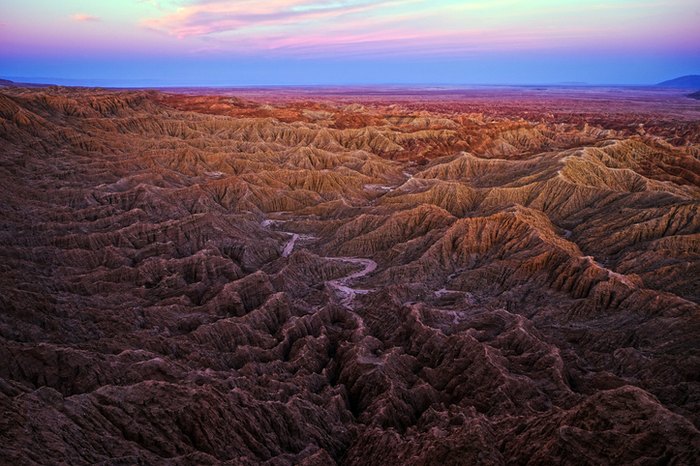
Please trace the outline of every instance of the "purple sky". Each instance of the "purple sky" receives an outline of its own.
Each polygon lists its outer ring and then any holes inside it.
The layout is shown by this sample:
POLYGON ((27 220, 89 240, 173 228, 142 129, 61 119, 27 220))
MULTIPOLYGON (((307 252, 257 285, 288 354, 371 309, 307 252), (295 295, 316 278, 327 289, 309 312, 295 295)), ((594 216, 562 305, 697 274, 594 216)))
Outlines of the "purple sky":
POLYGON ((110 1, 0 0, 0 77, 105 85, 215 85, 395 83, 418 84, 532 84, 576 81, 597 84, 648 84, 686 74, 700 74, 700 4, 697 0, 657 1, 565 1, 339 0, 246 0, 110 1))

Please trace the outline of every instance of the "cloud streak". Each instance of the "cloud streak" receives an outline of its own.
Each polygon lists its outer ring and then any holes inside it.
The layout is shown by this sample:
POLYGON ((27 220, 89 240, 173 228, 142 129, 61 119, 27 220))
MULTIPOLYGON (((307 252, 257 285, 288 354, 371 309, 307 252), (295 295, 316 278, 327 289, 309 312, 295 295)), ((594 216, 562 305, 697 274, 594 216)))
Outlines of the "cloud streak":
POLYGON ((102 20, 97 16, 87 14, 83 13, 76 13, 70 16, 73 21, 80 22, 98 22, 102 20))
MULTIPOLYGON (((660 14, 668 14, 669 9, 656 0, 624 0, 614 3, 593 0, 585 4, 572 0, 543 0, 536 2, 509 0, 266 0, 192 0, 157 16, 142 20, 141 25, 166 37, 177 37, 183 45, 195 45, 202 50, 245 55, 268 54, 275 56, 331 56, 336 53, 371 56, 382 56, 395 53, 400 55, 457 54, 484 51, 560 50, 566 46, 574 50, 610 49, 618 44, 642 44, 651 31, 658 35, 662 34, 663 23, 648 19, 660 14)), ((667 33, 663 41, 678 42, 682 32, 667 33)))
POLYGON ((148 19, 142 22, 146 27, 181 38, 247 30, 265 27, 269 28, 291 26, 317 21, 333 22, 345 16, 362 13, 369 14, 374 10, 400 4, 395 0, 347 0, 332 2, 313 0, 273 0, 264 2, 248 0, 233 2, 227 2, 216 0, 204 0, 179 8, 174 12, 158 18, 148 19))
POLYGON ((589 11, 608 10, 612 19, 622 6, 593 1, 584 7, 574 2, 560 2, 544 0, 536 7, 521 6, 515 9, 513 0, 442 0, 338 0, 334 1, 308 0, 240 0, 235 2, 219 0, 196 0, 158 17, 142 21, 142 25, 165 35, 179 38, 184 43, 199 42, 202 50, 250 55, 264 53, 272 56, 327 57, 340 53, 347 56, 428 55, 468 54, 483 51, 557 50, 567 46, 600 45, 602 35, 607 40, 620 33, 604 22, 613 20, 597 14, 593 15, 589 11), (588 10, 589 17, 580 14, 588 10))

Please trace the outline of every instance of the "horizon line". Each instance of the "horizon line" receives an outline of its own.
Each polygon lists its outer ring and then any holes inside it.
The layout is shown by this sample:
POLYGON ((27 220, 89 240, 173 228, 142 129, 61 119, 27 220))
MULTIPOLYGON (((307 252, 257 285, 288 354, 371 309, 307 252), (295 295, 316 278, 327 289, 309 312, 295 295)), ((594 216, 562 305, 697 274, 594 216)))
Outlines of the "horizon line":
POLYGON ((660 83, 691 75, 685 75, 654 83, 594 83, 571 81, 528 83, 510 83, 506 82, 496 83, 481 83, 475 82, 453 83, 427 82, 404 83, 388 82, 383 83, 359 82, 335 83, 323 82, 299 84, 258 84, 254 83, 240 84, 159 84, 152 82, 159 80, 155 78, 116 79, 117 82, 121 81, 125 84, 107 84, 101 85, 94 82, 111 80, 107 78, 70 78, 15 76, 0 76, 0 80, 4 80, 19 85, 26 84, 49 87, 54 86, 65 87, 118 89, 228 89, 247 88, 251 89, 262 88, 317 88, 321 87, 336 88, 366 87, 370 88, 393 87, 403 88, 416 87, 420 88, 431 87, 440 87, 448 89, 457 89, 467 87, 538 87, 542 86, 559 87, 588 87, 592 88, 617 87, 636 87, 640 88, 653 87, 662 87, 660 83), (144 84, 136 84, 140 81, 144 84))

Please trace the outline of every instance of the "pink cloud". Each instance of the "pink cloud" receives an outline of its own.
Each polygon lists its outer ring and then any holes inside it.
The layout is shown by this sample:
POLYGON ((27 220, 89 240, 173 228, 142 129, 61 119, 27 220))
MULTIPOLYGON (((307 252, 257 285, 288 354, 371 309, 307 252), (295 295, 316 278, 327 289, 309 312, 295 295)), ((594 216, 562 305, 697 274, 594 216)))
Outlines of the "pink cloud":
MULTIPOLYGON (((534 32, 522 29, 516 29, 506 32, 499 30, 484 28, 473 28, 467 31, 451 32, 425 31, 399 27, 376 30, 361 31, 358 24, 351 28, 322 33, 309 33, 302 35, 281 35, 260 37, 254 42, 245 44, 253 50, 263 49, 268 53, 292 54, 296 56, 322 56, 331 57, 341 55, 346 58, 356 55, 373 56, 421 55, 434 57, 444 55, 461 54, 484 51, 529 50, 542 48, 555 49, 575 41, 576 37, 589 36, 593 31, 578 28, 559 34, 534 32), (557 38, 554 45, 548 43, 553 37, 557 38)), ((222 49, 230 49, 236 45, 237 40, 226 41, 220 40, 222 49)))
POLYGON ((78 22, 96 22, 101 20, 99 17, 92 15, 81 13, 77 13, 72 15, 71 14, 71 19, 78 22))
POLYGON ((361 0, 347 0, 335 2, 322 2, 318 0, 272 0, 263 2, 248 0, 233 2, 224 2, 217 0, 203 0, 194 4, 180 8, 175 12, 161 17, 142 21, 146 27, 182 38, 193 36, 203 36, 215 33, 236 31, 263 26, 277 26, 292 25, 320 19, 329 20, 354 13, 367 12, 377 8, 394 4, 398 4, 398 0, 383 0, 379 1, 361 0))
MULTIPOLYGON (((416 55, 431 56, 465 55, 485 51, 561 50, 568 47, 609 50, 622 44, 644 43, 654 25, 642 27, 620 27, 615 13, 620 7, 598 2, 591 9, 613 9, 609 15, 582 13, 578 7, 564 5, 560 8, 535 10, 524 8, 506 8, 510 0, 477 0, 469 2, 405 0, 180 0, 181 7, 140 22, 148 29, 159 33, 165 42, 177 36, 179 46, 203 52, 231 52, 244 55, 264 53, 273 56, 328 57, 416 55), (520 18, 525 13, 528 21, 520 18)), ((677 35, 688 34, 684 30, 677 35)))

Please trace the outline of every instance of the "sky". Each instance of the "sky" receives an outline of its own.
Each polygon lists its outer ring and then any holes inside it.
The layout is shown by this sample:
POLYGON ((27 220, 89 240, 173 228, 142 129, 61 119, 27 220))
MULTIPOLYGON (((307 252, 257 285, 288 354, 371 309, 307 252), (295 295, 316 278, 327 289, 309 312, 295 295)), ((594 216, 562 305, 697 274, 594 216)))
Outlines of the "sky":
POLYGON ((700 1, 696 0, 521 0, 127 0, 0 0, 0 77, 31 82, 109 86, 193 86, 387 84, 544 84, 567 83, 608 84, 650 84, 687 74, 700 74, 700 1))

